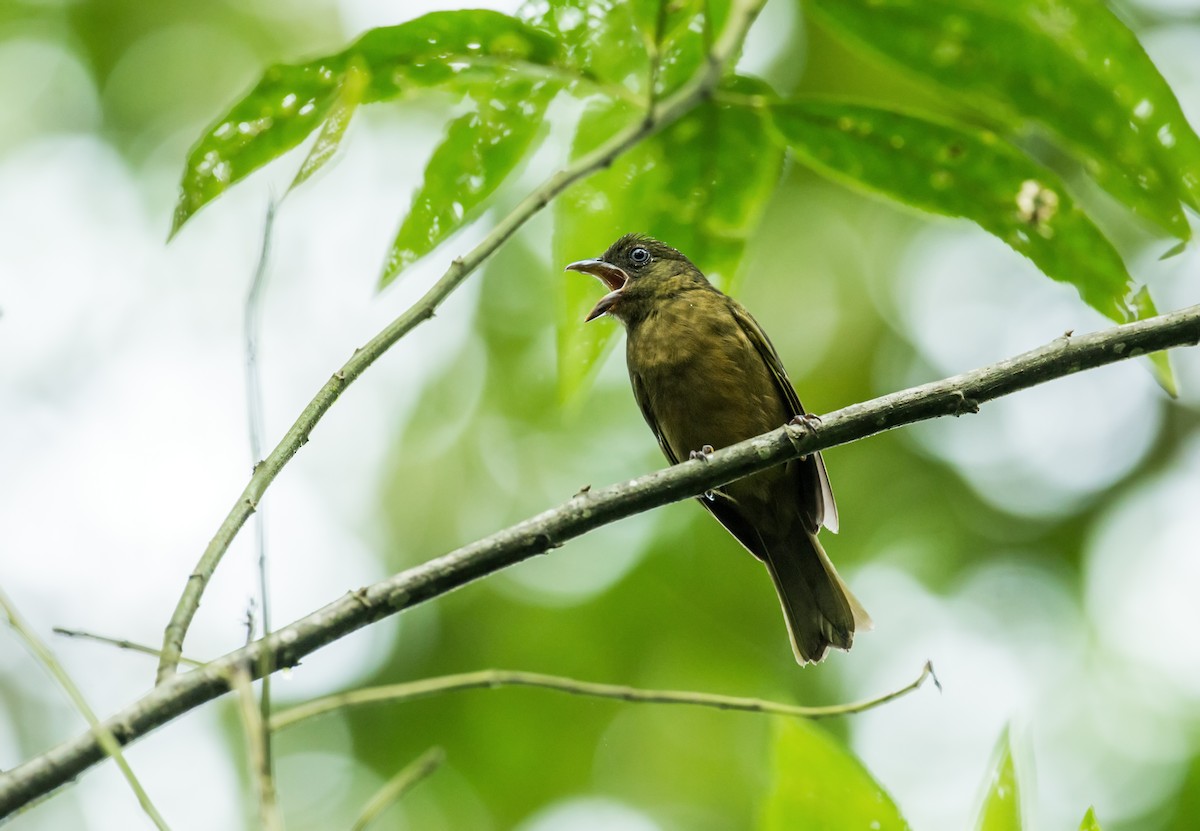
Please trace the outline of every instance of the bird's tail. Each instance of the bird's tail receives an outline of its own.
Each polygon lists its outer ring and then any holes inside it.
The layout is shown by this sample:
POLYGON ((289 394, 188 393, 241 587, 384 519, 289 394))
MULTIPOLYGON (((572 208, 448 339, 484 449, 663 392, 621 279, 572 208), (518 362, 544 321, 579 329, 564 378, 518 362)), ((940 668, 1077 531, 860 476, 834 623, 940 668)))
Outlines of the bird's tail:
POLYGON ((839 576, 815 534, 803 531, 792 535, 782 544, 769 546, 765 561, 780 599, 795 655, 799 664, 822 661, 830 647, 846 650, 850 649, 855 632, 868 630, 873 626, 870 617, 839 576))

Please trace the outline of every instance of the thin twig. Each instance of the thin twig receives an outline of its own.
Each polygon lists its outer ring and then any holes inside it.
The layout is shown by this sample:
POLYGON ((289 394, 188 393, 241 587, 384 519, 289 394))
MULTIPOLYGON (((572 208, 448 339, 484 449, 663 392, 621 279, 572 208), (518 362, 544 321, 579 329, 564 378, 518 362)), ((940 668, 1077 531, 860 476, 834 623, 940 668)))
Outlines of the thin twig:
POLYGON ((400 771, 377 791, 367 802, 362 811, 351 827, 351 831, 362 831, 385 810, 400 799, 416 785, 434 773, 445 760, 445 753, 441 747, 432 747, 400 771))
POLYGON ((509 686, 542 688, 570 694, 619 700, 627 702, 687 705, 813 719, 818 719, 859 713, 889 702, 916 690, 932 675, 932 664, 927 662, 917 678, 902 688, 871 699, 849 704, 821 706, 801 706, 755 698, 739 697, 690 691, 651 690, 621 685, 598 683, 538 673, 496 669, 490 669, 352 691, 321 698, 276 714, 270 724, 272 731, 281 730, 317 716, 339 709, 373 703, 406 701, 449 692, 481 688, 492 689, 509 686))
MULTIPOLYGON (((247 425, 252 466, 257 465, 262 455, 263 435, 265 431, 263 399, 258 360, 258 348, 262 316, 262 295, 265 290, 274 224, 278 203, 272 198, 268 203, 264 224, 260 251, 245 303, 243 323, 245 350, 245 370, 247 425)), ((265 513, 261 509, 255 513, 253 527, 255 548, 257 555, 261 632, 265 636, 271 632, 270 598, 268 574, 268 559, 265 532, 265 513)), ((271 666, 266 662, 259 670, 261 681, 259 726, 265 725, 269 721, 271 713, 271 666)), ((269 773, 272 769, 271 735, 265 728, 261 740, 265 766, 269 773)), ((264 653, 263 660, 270 661, 269 653, 264 653)))
POLYGON ((745 34, 766 0, 744 0, 735 3, 726 26, 709 59, 691 81, 650 109, 646 118, 623 130, 596 149, 554 174, 525 198, 468 255, 455 259, 443 276, 418 301, 362 347, 327 382, 297 418, 278 445, 260 463, 193 570, 164 633, 163 652, 156 675, 160 684, 175 673, 187 630, 199 606, 200 599, 221 558, 276 476, 309 438, 309 434, 345 389, 405 334, 434 315, 436 308, 486 259, 547 204, 574 183, 611 164, 617 157, 689 112, 717 87, 727 61, 736 53, 745 34))
MULTIPOLYGON (((159 649, 143 644, 123 639, 116 639, 80 630, 73 630, 55 626, 51 631, 55 634, 66 637, 93 641, 126 650, 137 652, 156 657, 160 657, 162 653, 159 649)), ((195 660, 185 656, 180 659, 181 663, 194 667, 202 666, 204 662, 195 660)))
MULTIPOLYGON (((162 684, 104 722, 120 741, 128 743, 226 691, 224 673, 239 663, 257 667, 262 650, 271 652, 273 668, 287 667, 333 641, 418 603, 447 593, 474 580, 560 546, 565 541, 622 518, 692 496, 792 459, 920 421, 977 411, 983 403, 1058 378, 1157 351, 1200 342, 1200 305, 1071 339, 1058 338, 1043 347, 970 372, 881 397, 824 415, 819 425, 787 426, 715 452, 707 461, 689 461, 617 485, 580 492, 560 506, 438 558, 346 595, 263 639, 162 684)), ((95 735, 88 733, 70 740, 0 776, 0 819, 72 779, 105 757, 95 735)))
POLYGON ((245 665, 236 665, 229 671, 228 684, 237 694, 250 769, 255 780, 259 809, 260 827, 266 831, 284 831, 284 826, 277 798, 275 785, 264 736, 268 735, 259 704, 254 695, 251 676, 245 665))
POLYGON ((120 744, 106 724, 101 723, 82 693, 53 653, 26 622, 4 592, 0 589, 0 606, 10 626, 36 659, 66 693, 74 706, 92 728, 91 736, 96 743, 101 753, 112 757, 118 766, 144 811, 160 831, 169 831, 169 827, 157 809, 125 758, 120 744))

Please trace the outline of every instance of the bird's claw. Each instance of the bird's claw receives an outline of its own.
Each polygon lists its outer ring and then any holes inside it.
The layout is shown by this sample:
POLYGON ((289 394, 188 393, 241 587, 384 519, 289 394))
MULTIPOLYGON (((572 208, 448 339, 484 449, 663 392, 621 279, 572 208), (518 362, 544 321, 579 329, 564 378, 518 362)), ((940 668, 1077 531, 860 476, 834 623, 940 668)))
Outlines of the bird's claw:
MULTIPOLYGON (((821 419, 818 415, 811 413, 803 413, 793 417, 789 422, 787 426, 799 427, 802 433, 812 434, 815 433, 815 428, 821 423, 821 419)), ((799 439, 791 431, 786 432, 794 447, 799 439)), ((808 459, 808 454, 803 454, 800 458, 802 461, 808 459)))
POLYGON ((821 424, 821 419, 818 415, 811 413, 805 413, 794 416, 789 422, 790 425, 801 427, 810 433, 817 426, 821 424))
POLYGON ((699 460, 707 462, 710 459, 714 452, 713 446, 705 444, 699 451, 694 450, 690 452, 689 460, 699 460))

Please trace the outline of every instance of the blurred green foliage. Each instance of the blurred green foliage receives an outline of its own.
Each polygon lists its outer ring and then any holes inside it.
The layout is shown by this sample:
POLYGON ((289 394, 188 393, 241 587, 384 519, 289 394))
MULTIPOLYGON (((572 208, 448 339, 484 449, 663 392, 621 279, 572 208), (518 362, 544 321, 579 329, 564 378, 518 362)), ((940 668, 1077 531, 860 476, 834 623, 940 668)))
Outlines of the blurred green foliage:
MULTIPOLYGON (((895 311, 897 259, 922 219, 788 165, 783 156, 921 210, 970 217, 1014 246, 1022 182, 1034 177, 1059 195, 1053 246, 1034 221, 1026 241, 1048 252, 1034 261, 1051 277, 1072 279, 1087 302, 1115 318, 1151 313, 1146 304, 1128 313, 1133 281, 1102 226, 1089 221, 1096 195, 1071 194, 1021 127, 1036 122, 1128 210, 1182 238, 1188 235, 1180 204, 1196 205, 1196 138, 1165 83, 1128 30, 1102 7, 1086 2, 811 2, 762 78, 732 77, 718 96, 558 199, 553 221, 510 239, 479 275, 470 336, 450 348, 396 438, 379 492, 380 554, 397 571, 564 500, 582 486, 620 480, 661 464, 619 370, 603 357, 619 331, 610 321, 579 325, 597 287, 560 269, 568 260, 597 255, 620 231, 648 231, 680 247, 755 310, 814 412, 864 399, 905 378, 922 359, 895 311), (918 160, 854 138, 838 121, 863 118, 868 97, 871 118, 905 119, 906 145, 936 147, 918 160), (947 129, 982 155, 985 134, 995 143, 978 175, 931 190, 947 129), (820 108, 825 131, 804 138, 764 112, 812 114, 820 108), (1052 4, 1097 24, 1071 27, 1036 14, 1052 4)), ((6 15, 61 26, 104 92, 104 130, 134 160, 150 141, 186 128, 202 136, 189 157, 177 225, 236 181, 320 131, 335 150, 358 101, 345 82, 364 71, 373 85, 361 100, 401 102, 410 85, 458 96, 391 250, 384 282, 441 245, 462 227, 508 209, 519 195, 504 189, 548 135, 573 158, 639 118, 648 92, 670 93, 696 71, 728 8, 708 20, 703 3, 672 3, 664 16, 651 2, 532 1, 513 18, 478 11, 438 17, 440 46, 395 80, 431 22, 410 21, 411 43, 378 29, 344 49, 329 6, 307 1, 272 14, 231 3, 127 2, 13 6, 6 15), (314 107, 264 124, 262 107, 291 96, 314 107), (260 126, 230 154, 216 132, 228 123, 260 126), (225 160, 234 164, 224 182, 211 174, 225 160), (575 119, 546 119, 557 105, 575 119)), ((520 690, 467 693, 343 715, 355 758, 384 779, 434 743, 447 749, 448 766, 389 815, 397 828, 512 828, 549 803, 581 794, 599 794, 636 805, 664 828, 700 829, 809 827, 788 823, 813 798, 835 823, 862 815, 858 798, 827 799, 835 787, 865 799, 884 827, 904 827, 897 808, 844 747, 848 726, 777 725, 753 715, 627 705, 520 690), (816 784, 789 790, 787 776, 816 784)), ((695 688, 811 703, 841 699, 853 685, 834 657, 829 668, 796 672, 769 584, 758 565, 693 505, 682 504, 593 533, 562 551, 406 613, 380 683, 488 666, 514 667, 650 687, 695 688)), ((1157 471, 1197 432, 1196 414, 1178 408, 1135 471, 1055 515, 1033 518, 1010 514, 905 435, 890 434, 829 454, 847 531, 827 546, 841 567, 884 562, 944 595, 999 549, 1079 584, 1086 538, 1113 501, 1157 471)), ((1162 827, 1188 828, 1196 813, 1200 742, 1192 741, 1190 767, 1173 797, 1154 809, 1162 827)), ((351 817, 303 810, 306 783, 283 780, 280 787, 291 828, 322 828, 351 817)), ((279 740, 282 756, 339 748, 330 728, 315 723, 279 740)), ((981 828, 1021 827, 1001 815, 994 788, 986 799, 981 828)), ((995 782, 1015 776, 1007 746, 995 782)))

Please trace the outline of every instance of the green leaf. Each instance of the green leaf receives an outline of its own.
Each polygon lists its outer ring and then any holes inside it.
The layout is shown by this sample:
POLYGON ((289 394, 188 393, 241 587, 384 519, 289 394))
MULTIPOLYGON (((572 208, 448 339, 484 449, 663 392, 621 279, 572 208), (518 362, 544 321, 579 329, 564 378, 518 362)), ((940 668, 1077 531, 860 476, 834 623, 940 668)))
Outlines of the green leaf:
POLYGON ((1122 322, 1136 319, 1146 312, 1133 301, 1136 288, 1114 246, 1076 205, 1057 176, 991 132, 913 114, 829 100, 809 100, 772 106, 775 126, 800 161, 836 179, 937 214, 971 219, 1030 259, 1048 276, 1075 286, 1084 300, 1109 318, 1122 322))
MULTIPOLYGON (((683 251, 717 284, 728 288, 735 278, 746 244, 780 178, 784 151, 770 140, 768 120, 763 110, 710 102, 617 159, 612 166, 567 191, 556 203, 554 249, 556 264, 600 255, 621 233, 645 232, 683 251)), ((583 388, 620 328, 611 321, 581 322, 601 295, 599 283, 574 273, 565 277, 559 321, 558 344, 560 395, 568 401, 583 388)), ((624 103, 603 102, 590 107, 579 124, 574 155, 583 154, 612 133, 614 126, 625 126, 640 114, 624 103)), ((769 92, 763 84, 742 78, 734 83, 738 90, 756 94, 769 92)))
POLYGON ((605 84, 620 86, 644 97, 649 64, 646 52, 647 41, 635 18, 632 4, 619 0, 528 0, 517 12, 517 17, 553 37, 561 45, 564 63, 590 78, 605 84))
POLYGON ((1102 828, 1095 815, 1094 807, 1089 807, 1081 822, 1079 831, 1103 831, 1102 828))
POLYGON ((986 793, 976 826, 976 831, 1021 831, 1023 826, 1018 788, 1011 746, 1009 730, 1005 729, 996 747, 995 760, 991 774, 986 786, 986 793))
MULTIPOLYGON (((769 116, 762 108, 714 104, 699 107, 695 113, 667 129, 657 139, 668 165, 666 185, 645 226, 650 233, 686 253, 716 283, 727 290, 734 285, 747 239, 759 223, 768 202, 780 179, 784 157, 783 149, 770 141, 771 127, 769 116)), ((772 91, 762 82, 748 78, 734 78, 724 89, 745 96, 769 97, 772 91)))
POLYGON ((478 100, 477 108, 451 122, 441 143, 434 151, 425 171, 424 182, 414 195, 412 205, 397 234, 380 278, 380 288, 388 285, 404 269, 432 250, 463 225, 523 159, 538 136, 544 134, 543 117, 559 86, 545 79, 534 80, 518 75, 472 93, 478 100))
POLYGON ((348 65, 340 83, 340 89, 315 141, 288 190, 293 190, 306 181, 326 164, 335 155, 367 86, 368 76, 356 60, 348 65))
POLYGON ((728 15, 729 0, 641 0, 635 6, 640 26, 646 36, 648 53, 657 64, 655 78, 655 96, 662 97, 677 89, 692 77, 704 62, 728 15))
MULTIPOLYGON (((1178 383, 1172 368, 1168 351, 1153 352, 1148 356, 1152 373, 1156 381, 1165 392, 1172 398, 1178 398, 1178 383)), ((1139 319, 1155 316, 1158 312, 1150 296, 1147 288, 1143 286, 1133 297, 1133 302, 1139 319)))
POLYGON ((1179 203, 1200 206, 1200 140, 1186 120, 1176 98, 1135 37, 1100 1, 1088 0, 807 0, 807 9, 862 50, 880 55, 904 70, 928 78, 977 107, 1017 128, 1031 120, 1044 126, 1082 159, 1086 169, 1102 186, 1133 210, 1182 240, 1191 236, 1179 203))
POLYGON ((878 831, 905 831, 909 827, 890 797, 855 757, 820 730, 806 721, 776 719, 775 723, 773 780, 760 827, 761 831, 831 831, 835 829, 874 829, 878 831))
MULTIPOLYGON (((647 208, 659 198, 665 184, 665 167, 658 142, 644 141, 616 159, 613 164, 567 190, 554 202, 553 262, 560 267, 577 260, 599 256, 620 234, 640 229, 647 208)), ((562 275, 558 320, 557 345, 559 393, 564 401, 571 399, 590 380, 600 360, 614 342, 620 328, 616 321, 604 318, 584 324, 585 316, 602 294, 596 281, 574 272, 562 275)), ((579 121, 571 154, 573 158, 583 156, 641 116, 640 111, 620 100, 597 100, 590 104, 579 121)))
POLYGON ((439 87, 463 92, 470 83, 516 73, 540 78, 560 66, 562 55, 553 37, 498 12, 475 10, 432 13, 400 25, 370 30, 342 52, 300 63, 275 65, 266 71, 256 86, 203 134, 189 153, 174 218, 172 235, 199 209, 244 177, 299 144, 326 119, 347 86, 347 73, 362 71, 368 76, 360 98, 364 102, 390 100, 424 88, 439 87))

